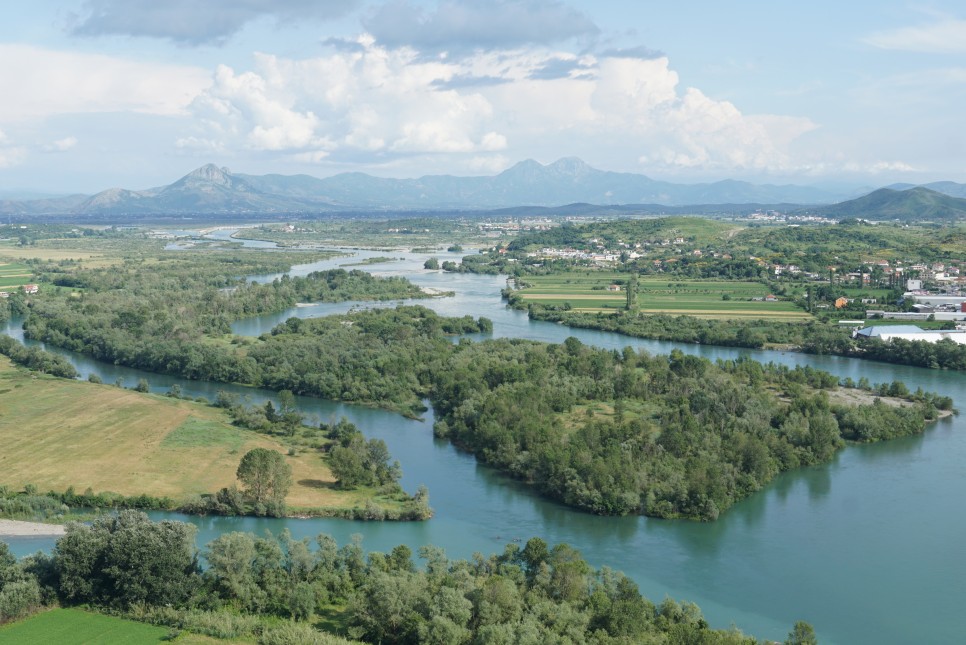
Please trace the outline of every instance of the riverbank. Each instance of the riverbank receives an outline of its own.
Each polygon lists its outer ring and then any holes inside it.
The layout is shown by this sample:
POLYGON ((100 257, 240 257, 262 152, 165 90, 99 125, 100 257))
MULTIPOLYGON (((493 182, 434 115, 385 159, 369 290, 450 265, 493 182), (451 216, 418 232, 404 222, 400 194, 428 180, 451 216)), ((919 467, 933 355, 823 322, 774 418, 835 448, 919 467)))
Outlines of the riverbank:
POLYGON ((51 537, 60 536, 65 533, 65 529, 63 525, 3 519, 0 519, 0 538, 7 537, 51 537))
POLYGON ((527 311, 530 320, 555 323, 574 329, 586 329, 621 334, 632 338, 694 344, 752 349, 766 349, 816 355, 833 355, 848 358, 927 368, 961 371, 966 370, 966 345, 895 339, 887 343, 873 338, 858 344, 847 329, 815 321, 803 322, 698 318, 694 316, 659 314, 629 314, 615 309, 606 314, 548 308, 526 302, 518 296, 519 291, 504 291, 503 295, 511 308, 527 311))

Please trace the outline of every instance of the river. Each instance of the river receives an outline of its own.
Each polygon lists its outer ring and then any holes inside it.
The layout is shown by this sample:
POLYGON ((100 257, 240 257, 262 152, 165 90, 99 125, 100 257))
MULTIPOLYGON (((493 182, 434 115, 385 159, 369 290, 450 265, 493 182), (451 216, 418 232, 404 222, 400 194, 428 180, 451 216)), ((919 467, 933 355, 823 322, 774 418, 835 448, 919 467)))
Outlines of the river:
MULTIPOLYGON (((374 523, 329 519, 291 520, 184 516, 154 512, 154 518, 177 518, 198 525, 200 545, 227 531, 277 532, 287 527, 297 539, 328 532, 342 544, 358 532, 368 550, 386 551, 397 544, 443 546, 452 558, 501 551, 506 542, 540 536, 550 543, 567 542, 579 548, 590 564, 623 570, 656 603, 668 596, 697 603, 713 627, 735 626, 760 638, 783 640, 796 619, 812 622, 822 643, 960 643, 966 623, 962 610, 966 595, 966 556, 961 542, 966 536, 966 415, 935 423, 923 436, 845 449, 829 464, 782 475, 766 489, 733 507, 714 523, 592 516, 548 501, 432 436, 432 417, 411 421, 389 412, 299 396, 298 405, 305 415, 325 419, 346 415, 369 436, 384 439, 403 467, 402 485, 411 492, 422 482, 429 487, 435 518, 421 523, 374 523)), ((809 365, 842 376, 879 382, 901 379, 912 389, 919 387, 952 396, 962 406, 966 375, 839 358, 638 340, 610 333, 571 329, 550 323, 529 321, 525 313, 507 309, 499 298, 504 278, 423 270, 428 253, 352 251, 354 255, 292 268, 293 276, 379 256, 399 258, 391 262, 356 267, 380 275, 403 275, 422 286, 455 291, 455 297, 415 301, 445 315, 485 316, 494 321, 493 337, 519 337, 558 342, 571 335, 588 344, 618 349, 628 346, 664 354, 675 348, 712 359, 747 355, 759 361, 809 365)), ((238 391, 257 404, 274 393, 224 384, 190 381, 102 363, 73 353, 49 348, 69 357, 84 377, 95 372, 108 384, 120 379, 129 386, 146 377, 153 391, 164 392, 177 382, 185 395, 213 397, 219 389, 238 391)), ((259 335, 290 316, 313 317, 371 304, 340 303, 298 307, 278 315, 242 320, 233 325, 236 334, 259 335)), ((10 539, 13 552, 23 554, 52 547, 50 539, 10 539)), ((23 337, 15 321, 4 331, 23 337)), ((218 231, 213 235, 224 240, 231 232, 218 231)))

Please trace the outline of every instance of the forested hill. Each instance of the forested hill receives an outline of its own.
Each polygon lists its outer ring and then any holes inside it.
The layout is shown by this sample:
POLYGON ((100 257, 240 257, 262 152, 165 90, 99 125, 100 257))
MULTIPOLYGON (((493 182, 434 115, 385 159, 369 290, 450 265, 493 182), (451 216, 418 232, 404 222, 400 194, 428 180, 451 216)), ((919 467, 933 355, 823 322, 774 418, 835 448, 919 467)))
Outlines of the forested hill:
POLYGON ((953 221, 966 219, 966 199, 951 196, 923 187, 916 187, 906 190, 880 189, 862 197, 832 205, 807 209, 809 213, 838 219, 847 218, 855 218, 871 220, 897 220, 910 222, 927 221, 953 221))

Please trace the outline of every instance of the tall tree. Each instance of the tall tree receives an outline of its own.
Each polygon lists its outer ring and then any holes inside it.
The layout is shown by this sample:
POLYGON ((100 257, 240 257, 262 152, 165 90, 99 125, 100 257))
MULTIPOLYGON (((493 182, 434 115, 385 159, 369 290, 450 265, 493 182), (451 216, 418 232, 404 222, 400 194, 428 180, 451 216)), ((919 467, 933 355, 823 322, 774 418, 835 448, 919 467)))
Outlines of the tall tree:
POLYGON ((632 273, 626 284, 626 305, 625 307, 627 311, 634 311, 637 306, 637 293, 638 281, 636 273, 632 273))
POLYGON ((270 504, 284 509, 284 500, 292 484, 292 470, 282 454, 276 451, 263 448, 255 448, 244 455, 236 472, 238 479, 242 481, 246 488, 246 492, 256 506, 270 504))

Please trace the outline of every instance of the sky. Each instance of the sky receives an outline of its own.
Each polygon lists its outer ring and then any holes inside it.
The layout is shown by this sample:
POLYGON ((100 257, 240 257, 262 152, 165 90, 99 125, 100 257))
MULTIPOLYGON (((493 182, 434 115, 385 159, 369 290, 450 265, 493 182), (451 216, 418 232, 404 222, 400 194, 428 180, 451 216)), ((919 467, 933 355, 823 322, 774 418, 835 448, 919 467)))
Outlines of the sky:
POLYGON ((416 177, 427 174, 491 175, 528 158, 547 164, 563 157, 578 157, 597 168, 686 183, 732 178, 764 183, 870 186, 966 179, 966 10, 963 0, 816 0, 805 2, 692 0, 688 2, 551 0, 36 0, 3 4, 0 35, 0 195, 28 191, 57 194, 164 185, 208 162, 247 174, 306 174, 319 177, 354 171, 389 177, 416 177))

